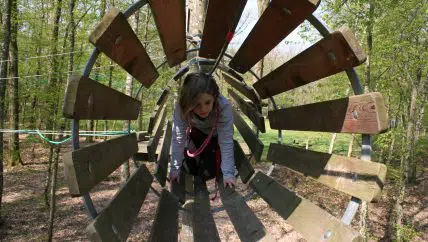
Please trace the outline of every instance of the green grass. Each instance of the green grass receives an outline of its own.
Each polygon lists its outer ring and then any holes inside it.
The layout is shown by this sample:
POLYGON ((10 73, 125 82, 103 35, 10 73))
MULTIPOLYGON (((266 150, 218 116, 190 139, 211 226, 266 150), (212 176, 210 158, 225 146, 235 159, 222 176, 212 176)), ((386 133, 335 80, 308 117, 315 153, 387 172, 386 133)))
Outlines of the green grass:
MULTIPOLYGON (((282 130, 282 143, 286 145, 305 148, 306 140, 310 141, 309 142, 309 149, 312 150, 327 153, 329 148, 330 142, 332 137, 332 133, 314 132, 292 131, 286 131, 282 130)), ((262 160, 265 160, 270 143, 278 143, 278 131, 270 128, 268 120, 265 124, 266 128, 266 133, 260 133, 259 137, 265 146, 262 156, 262 160)), ((337 134, 337 135, 333 151, 334 154, 343 155, 347 156, 349 143, 352 138, 352 134, 337 134)), ((360 136, 355 136, 358 142, 354 140, 353 151, 353 156, 359 152, 360 150, 358 143, 360 140, 360 136)), ((244 142, 237 129, 235 127, 235 138, 240 142, 244 142)))

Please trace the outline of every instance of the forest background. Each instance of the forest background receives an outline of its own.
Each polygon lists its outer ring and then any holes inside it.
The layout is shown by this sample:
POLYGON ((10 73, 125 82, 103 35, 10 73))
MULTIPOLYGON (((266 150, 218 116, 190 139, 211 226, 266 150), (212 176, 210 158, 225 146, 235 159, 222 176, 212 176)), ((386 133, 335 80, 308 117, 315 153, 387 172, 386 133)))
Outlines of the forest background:
MULTIPOLYGON (((62 117, 62 103, 66 85, 73 73, 81 74, 93 48, 87 37, 109 8, 114 6, 124 11, 133 1, 102 0, 98 1, 54 0, 2 0, 0 4, 0 53, 0 125, 2 129, 0 147, 0 207, 4 189, 3 182, 15 167, 25 166, 35 161, 22 159, 22 145, 34 153, 35 144, 40 144, 48 151, 49 161, 46 173, 51 174, 56 152, 60 152, 59 146, 49 144, 33 133, 37 130, 48 131, 70 130, 70 122, 62 117)), ((408 186, 417 184, 419 177, 427 172, 428 142, 426 131, 428 125, 427 104, 428 95, 427 40, 428 0, 360 0, 356 1, 338 0, 324 0, 315 13, 332 31, 346 24, 353 30, 367 54, 367 62, 356 68, 366 92, 381 92, 384 97, 391 125, 389 131, 373 138, 373 160, 388 165, 388 178, 395 191, 391 196, 391 210, 393 214, 390 225, 391 236, 399 240, 405 235, 419 234, 412 221, 403 218, 402 205, 408 186)), ((340 73, 309 85, 275 96, 278 106, 289 107, 353 95, 351 86, 345 73, 340 73)), ((254 69, 262 77, 322 38, 306 20, 302 25, 265 57, 254 69)), ((156 66, 165 58, 150 8, 144 7, 128 20, 156 66)), ((96 63, 90 78, 135 97, 140 86, 118 66, 103 55, 96 63)), ((176 69, 162 68, 160 77, 149 90, 143 89, 141 96, 143 103, 140 118, 131 124, 133 130, 146 130, 150 116, 157 98, 165 86, 169 85, 176 69)), ((235 38, 227 51, 234 54, 268 2, 267 0, 249 0, 237 29, 235 38)), ((81 123, 81 130, 108 130, 121 131, 126 130, 126 124, 119 121, 90 121, 81 123)), ((361 137, 355 136, 353 155, 358 156, 361 137)), ((53 140, 64 139, 64 137, 47 132, 45 138, 53 140)), ((316 134, 305 132, 305 139, 315 139, 316 134)), ((252 84, 252 77, 246 74, 245 81, 252 84)), ((221 82, 222 93, 226 93, 226 84, 221 82)), ((94 137, 88 136, 85 141, 93 143, 94 137)), ((49 185, 50 175, 45 182, 49 185)), ((177 86, 172 85, 173 92, 177 86)))

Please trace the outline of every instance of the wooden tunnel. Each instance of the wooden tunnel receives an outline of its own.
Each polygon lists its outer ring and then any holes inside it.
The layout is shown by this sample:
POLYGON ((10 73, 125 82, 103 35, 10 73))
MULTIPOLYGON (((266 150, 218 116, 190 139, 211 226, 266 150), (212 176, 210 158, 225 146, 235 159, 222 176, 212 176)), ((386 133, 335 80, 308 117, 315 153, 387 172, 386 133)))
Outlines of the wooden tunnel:
MULTIPOLYGON (((234 123, 250 152, 246 153, 239 142, 234 142, 234 153, 236 166, 241 182, 247 184, 283 218, 309 241, 360 241, 359 233, 309 200, 281 185, 271 177, 261 172, 256 173, 250 161, 260 161, 264 147, 269 147, 267 160, 306 176, 324 185, 367 202, 375 201, 381 194, 386 175, 385 165, 370 161, 301 149, 278 143, 265 144, 258 138, 258 131, 265 132, 265 118, 262 114, 262 100, 295 88, 347 70, 364 62, 366 57, 354 34, 347 28, 338 29, 268 74, 252 85, 248 85, 239 73, 245 73, 313 13, 319 4, 319 0, 272 0, 269 5, 237 52, 222 70, 223 79, 229 86, 228 95, 234 106, 234 123)), ((171 109, 168 105, 168 99, 172 96, 166 88, 159 96, 149 122, 148 130, 131 133, 93 145, 75 150, 66 155, 64 162, 65 173, 70 195, 76 197, 90 193, 92 189, 130 158, 138 161, 139 167, 86 228, 87 237, 92 241, 126 241, 140 209, 153 182, 158 182, 163 188, 159 196, 159 201, 149 241, 216 241, 220 239, 212 213, 207 185, 198 177, 181 176, 180 183, 167 181, 172 132, 171 109), (144 162, 156 162, 156 171, 151 175, 144 162), (183 216, 182 223, 179 227, 178 216, 183 216)), ((269 111, 267 117, 272 129, 367 134, 377 134, 387 129, 387 115, 382 95, 378 93, 369 93, 346 98, 269 111)), ((118 9, 112 8, 95 28, 89 39, 96 48, 114 61, 143 85, 148 88, 154 83, 159 75, 149 56, 123 14, 118 9)), ((95 81, 86 76, 76 76, 68 82, 63 110, 64 117, 77 120, 136 120, 142 102, 95 81)), ((149 0, 166 58, 167 63, 171 67, 187 62, 185 0, 161 1, 149 0)), ((233 32, 245 6, 246 0, 210 0, 199 55, 212 60, 219 56, 227 34, 233 32)), ((220 181, 219 191, 222 202, 241 241, 274 241, 273 237, 247 205, 245 198, 232 189, 223 187, 220 181)))

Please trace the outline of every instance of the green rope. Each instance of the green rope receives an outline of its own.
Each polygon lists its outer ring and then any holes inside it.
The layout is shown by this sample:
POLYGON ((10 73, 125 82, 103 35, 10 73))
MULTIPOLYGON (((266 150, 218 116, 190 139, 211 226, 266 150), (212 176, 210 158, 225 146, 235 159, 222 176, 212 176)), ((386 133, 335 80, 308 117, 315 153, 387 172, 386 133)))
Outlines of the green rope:
POLYGON ((54 141, 49 139, 41 133, 40 132, 39 130, 36 130, 37 133, 41 138, 49 143, 57 145, 64 143, 72 139, 72 137, 71 136, 67 138, 60 141, 54 141))

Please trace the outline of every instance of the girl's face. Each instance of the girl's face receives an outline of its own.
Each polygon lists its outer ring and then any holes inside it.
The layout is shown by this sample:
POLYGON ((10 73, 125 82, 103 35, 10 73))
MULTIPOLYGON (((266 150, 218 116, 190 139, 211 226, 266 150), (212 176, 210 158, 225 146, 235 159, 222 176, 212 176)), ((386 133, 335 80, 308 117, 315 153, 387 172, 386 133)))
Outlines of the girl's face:
POLYGON ((202 118, 206 118, 212 110, 214 102, 214 98, 211 94, 205 93, 200 93, 197 98, 195 107, 192 110, 192 112, 202 118))

